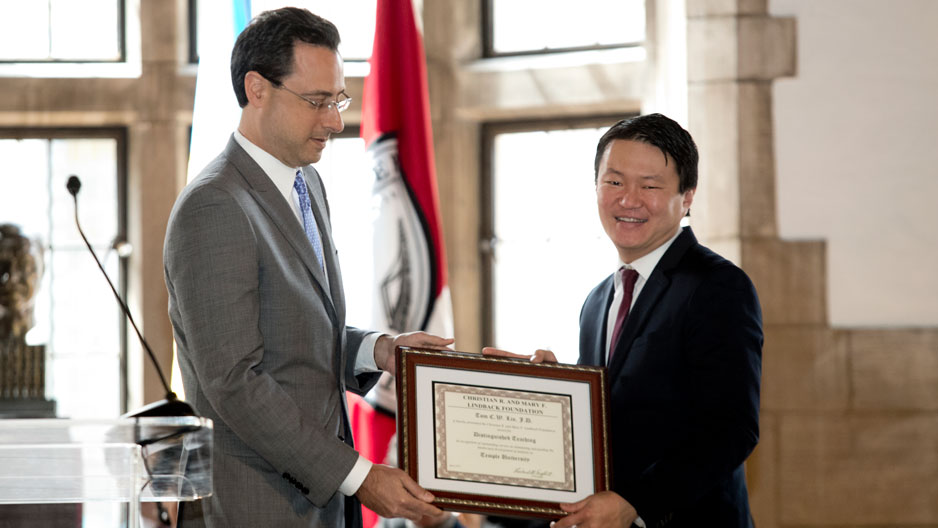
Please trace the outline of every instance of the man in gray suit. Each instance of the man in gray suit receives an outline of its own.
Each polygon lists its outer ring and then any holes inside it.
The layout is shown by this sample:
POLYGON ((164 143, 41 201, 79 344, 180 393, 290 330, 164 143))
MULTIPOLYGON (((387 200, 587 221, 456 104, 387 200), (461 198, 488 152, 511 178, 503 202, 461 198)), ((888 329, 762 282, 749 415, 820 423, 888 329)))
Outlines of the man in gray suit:
POLYGON ((345 308, 342 282, 323 185, 311 163, 318 161, 329 137, 345 127, 340 114, 348 105, 336 26, 304 9, 286 8, 259 14, 236 40, 231 63, 232 82, 242 111, 241 121, 224 151, 180 194, 170 217, 164 249, 165 278, 169 293, 169 307, 186 395, 198 413, 214 420, 214 495, 201 504, 207 526, 350 527, 361 526, 359 500, 382 516, 415 519, 441 512, 430 504, 434 497, 397 468, 371 464, 353 449, 345 405, 345 390, 365 391, 376 381, 379 368, 393 372, 395 346, 447 346, 453 341, 418 332, 392 337, 345 326, 345 308))

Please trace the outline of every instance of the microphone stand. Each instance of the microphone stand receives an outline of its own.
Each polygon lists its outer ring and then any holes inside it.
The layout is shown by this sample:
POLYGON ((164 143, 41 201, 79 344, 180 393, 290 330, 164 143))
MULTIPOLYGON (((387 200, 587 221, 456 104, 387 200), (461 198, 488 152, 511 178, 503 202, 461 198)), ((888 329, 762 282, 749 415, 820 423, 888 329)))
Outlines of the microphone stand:
POLYGON ((80 235, 106 280, 118 303, 123 313, 135 331, 152 364, 155 368, 166 394, 164 399, 148 404, 141 408, 124 414, 120 418, 150 417, 157 416, 167 417, 188 416, 196 416, 194 409, 185 401, 178 399, 177 395, 171 390, 161 369, 150 347, 135 322, 129 309, 117 291, 80 226, 78 211, 77 195, 81 186, 81 182, 77 176, 73 175, 68 178, 67 185, 68 192, 72 195, 75 206, 75 222, 80 235))
MULTIPOLYGON (((151 349, 135 322, 129 309, 117 291, 83 231, 79 221, 77 195, 81 186, 78 176, 72 175, 67 179, 67 190, 72 195, 75 207, 75 222, 81 237, 94 259, 98 267, 104 276, 123 313, 135 331, 152 364, 155 368, 166 394, 164 399, 148 404, 141 408, 124 414, 120 418, 197 416, 193 408, 183 400, 178 399, 177 395, 170 389, 162 370, 151 349)), ((137 438, 137 443, 146 449, 149 444, 168 439, 193 430, 185 427, 165 436, 153 439, 137 438)), ((166 526, 170 526, 171 522, 170 514, 163 506, 162 502, 156 501, 159 522, 166 526)), ((144 456, 144 465, 149 475, 150 469, 144 456)))

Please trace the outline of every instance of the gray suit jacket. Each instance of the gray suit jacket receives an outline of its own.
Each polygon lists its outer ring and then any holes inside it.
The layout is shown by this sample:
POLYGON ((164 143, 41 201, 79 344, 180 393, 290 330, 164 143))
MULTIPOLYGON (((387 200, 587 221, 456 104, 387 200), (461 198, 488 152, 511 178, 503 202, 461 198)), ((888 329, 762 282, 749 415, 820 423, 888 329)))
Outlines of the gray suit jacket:
POLYGON ((328 279, 324 275, 299 221, 271 180, 231 137, 225 150, 180 194, 171 214, 164 247, 164 272, 169 294, 169 305, 186 397, 199 414, 214 420, 214 496, 202 504, 207 526, 345 526, 345 498, 336 491, 359 457, 352 447, 345 406, 345 390, 366 391, 378 376, 354 377, 355 356, 366 332, 345 326, 345 307, 342 280, 321 180, 312 166, 304 169, 315 216, 322 235, 328 279))

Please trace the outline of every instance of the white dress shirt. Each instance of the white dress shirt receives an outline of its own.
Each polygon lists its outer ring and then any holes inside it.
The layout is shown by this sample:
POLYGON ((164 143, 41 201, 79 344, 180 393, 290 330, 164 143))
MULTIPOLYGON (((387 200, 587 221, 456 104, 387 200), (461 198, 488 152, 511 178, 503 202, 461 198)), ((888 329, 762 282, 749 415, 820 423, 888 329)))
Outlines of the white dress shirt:
POLYGON ((667 241, 646 255, 630 263, 623 263, 620 259, 614 275, 614 297, 607 313, 606 336, 606 353, 608 358, 611 347, 615 344, 611 342, 617 316, 624 294, 624 290, 622 286, 622 278, 619 272, 622 268, 633 269, 638 272, 638 277, 634 286, 630 308, 630 314, 647 280, 664 254, 683 229, 679 228, 675 234, 667 241))

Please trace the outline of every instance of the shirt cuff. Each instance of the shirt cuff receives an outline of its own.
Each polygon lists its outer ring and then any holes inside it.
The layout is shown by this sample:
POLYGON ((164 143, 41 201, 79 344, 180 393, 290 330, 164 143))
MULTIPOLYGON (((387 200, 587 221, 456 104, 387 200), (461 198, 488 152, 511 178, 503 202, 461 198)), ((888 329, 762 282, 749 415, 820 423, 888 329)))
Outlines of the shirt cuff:
POLYGON ((346 496, 352 496, 356 494, 372 467, 372 462, 360 455, 352 469, 340 486, 338 491, 346 496))
POLYGON ((376 342, 383 334, 379 332, 374 332, 364 337, 359 347, 354 371, 356 375, 362 374, 368 372, 378 372, 382 370, 376 364, 374 356, 376 342))
POLYGON ((646 528, 646 524, 645 523, 641 517, 636 517, 638 518, 632 523, 641 528, 646 528))

